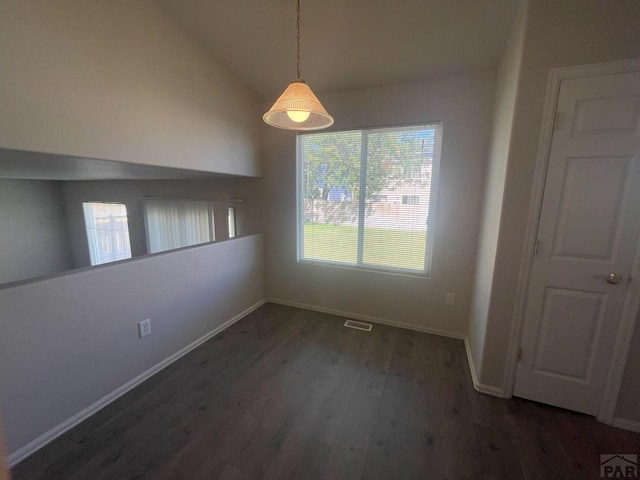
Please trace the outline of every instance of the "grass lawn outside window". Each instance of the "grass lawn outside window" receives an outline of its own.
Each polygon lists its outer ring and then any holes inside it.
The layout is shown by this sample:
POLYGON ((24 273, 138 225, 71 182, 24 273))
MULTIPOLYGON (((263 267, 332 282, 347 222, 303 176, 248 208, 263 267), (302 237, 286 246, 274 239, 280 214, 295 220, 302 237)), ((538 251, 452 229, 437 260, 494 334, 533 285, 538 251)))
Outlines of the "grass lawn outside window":
MULTIPOLYGON (((364 228, 364 238, 363 263, 368 264, 403 269, 423 271, 425 262, 425 248, 416 248, 417 245, 426 245, 426 233, 376 228, 364 228)), ((305 233, 304 257, 335 262, 353 264, 357 264, 357 243, 358 227, 326 224, 306 224, 305 233), (337 245, 335 239, 341 239, 337 245)))

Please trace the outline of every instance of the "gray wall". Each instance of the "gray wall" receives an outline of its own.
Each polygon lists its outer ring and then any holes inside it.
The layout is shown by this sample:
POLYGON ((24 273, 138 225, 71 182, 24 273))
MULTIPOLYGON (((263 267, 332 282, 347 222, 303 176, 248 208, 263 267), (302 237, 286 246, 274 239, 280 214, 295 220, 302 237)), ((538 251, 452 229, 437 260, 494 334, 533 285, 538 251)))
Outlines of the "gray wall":
POLYGON ((246 198, 263 207, 255 209, 257 229, 266 233, 267 245, 268 297, 400 322, 414 326, 462 335, 466 333, 475 261, 485 164, 488 149, 495 76, 493 72, 452 77, 421 83, 351 91, 321 96, 325 107, 335 116, 337 129, 438 121, 443 121, 443 141, 436 211, 432 274, 431 278, 298 263, 296 257, 296 133, 265 127, 264 180, 246 182, 246 198), (456 292, 456 306, 445 306, 445 292, 456 292))
POLYGON ((481 369, 487 325, 490 295, 492 289, 495 260, 498 246, 497 242, 510 144, 522 55, 522 48, 526 24, 527 2, 521 2, 512 31, 509 38, 498 69, 491 141, 484 191, 481 226, 473 292, 467 337, 477 378, 481 369))
POLYGON ((0 340, 0 394, 8 451, 12 453, 221 324, 264 298, 264 263, 262 234, 209 244, 98 267, 27 284, 0 289, 0 317, 2 321, 0 340), (142 339, 137 337, 137 322, 151 318, 153 334, 142 339))
POLYGON ((16 281, 66 270, 71 268, 71 254, 67 238, 67 228, 61 183, 60 182, 24 180, 0 180, 0 284, 16 281))
POLYGON ((46 0, 2 0, 0 24, 0 148, 4 148, 171 167, 255 176, 260 174, 261 109, 257 99, 230 74, 197 42, 183 30, 153 0, 68 0, 61 2, 46 0))

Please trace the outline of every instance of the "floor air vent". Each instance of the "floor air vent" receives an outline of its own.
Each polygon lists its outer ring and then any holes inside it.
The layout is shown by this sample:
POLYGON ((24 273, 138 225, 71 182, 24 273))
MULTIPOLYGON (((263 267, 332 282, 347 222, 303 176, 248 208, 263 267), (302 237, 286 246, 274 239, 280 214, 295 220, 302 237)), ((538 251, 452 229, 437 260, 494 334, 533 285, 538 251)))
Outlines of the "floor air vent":
POLYGON ((372 324, 357 321, 353 320, 347 320, 344 324, 345 327, 352 328, 365 331, 371 331, 372 329, 372 324))

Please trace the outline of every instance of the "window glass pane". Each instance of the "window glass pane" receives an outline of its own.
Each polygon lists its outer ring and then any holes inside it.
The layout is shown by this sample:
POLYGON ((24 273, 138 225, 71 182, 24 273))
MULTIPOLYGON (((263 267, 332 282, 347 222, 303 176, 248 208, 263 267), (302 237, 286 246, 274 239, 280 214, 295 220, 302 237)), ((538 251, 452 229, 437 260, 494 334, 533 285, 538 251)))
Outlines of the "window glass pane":
POLYGON ((214 241, 213 228, 213 206, 211 202, 205 201, 177 200, 146 200, 144 204, 147 239, 149 253, 153 253, 214 241))
POLYGON ((434 168, 438 165, 441 128, 438 124, 301 135, 298 137, 300 188, 298 200, 299 216, 299 258, 305 260, 326 261, 406 271, 427 272, 430 261, 430 248, 432 232, 428 231, 434 184, 434 168))
POLYGON ((300 206, 303 226, 301 252, 303 259, 323 260, 353 264, 357 262, 358 243, 359 196, 361 168, 361 148, 362 132, 356 131, 314 134, 301 137, 300 147, 302 169, 301 190, 302 201, 300 206))
POLYGON ((235 207, 228 207, 228 238, 232 238, 236 237, 236 226, 235 207))
POLYGON ((404 128, 369 132, 367 136, 367 183, 366 206, 364 218, 363 263, 380 266, 423 271, 425 266, 427 223, 429 207, 435 138, 435 129, 408 129, 404 128))
POLYGON ((115 261, 131 258, 131 252, 129 236, 127 210, 124 204, 117 203, 83 202, 83 208, 91 265, 98 265, 115 261))

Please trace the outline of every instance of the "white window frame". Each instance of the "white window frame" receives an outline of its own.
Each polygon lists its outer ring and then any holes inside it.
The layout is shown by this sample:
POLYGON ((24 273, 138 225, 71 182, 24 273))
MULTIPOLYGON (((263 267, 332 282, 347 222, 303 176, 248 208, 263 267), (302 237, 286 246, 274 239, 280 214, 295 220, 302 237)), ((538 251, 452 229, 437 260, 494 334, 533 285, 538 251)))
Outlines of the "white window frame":
MULTIPOLYGON (((382 133, 386 131, 436 129, 436 141, 434 147, 430 190, 429 195, 429 208, 427 218, 427 228, 424 271, 409 269, 367 264, 362 263, 362 249, 364 233, 364 216, 359 219, 358 232, 358 249, 359 253, 357 263, 347 263, 328 260, 309 259, 303 257, 304 234, 304 208, 302 204, 304 192, 304 173, 302 163, 302 138, 318 132, 296 134, 296 141, 296 240, 296 253, 298 262, 313 265, 392 273, 413 276, 430 277, 434 247, 436 208, 443 134, 443 122, 423 122, 425 123, 388 126, 382 127, 370 127, 333 130, 329 132, 362 132, 364 140, 369 132, 382 133)), ((360 192, 365 191, 362 187, 366 186, 367 156, 366 148, 361 148, 360 185, 360 192)), ((366 195, 360 195, 360 212, 365 211, 366 195)))
MULTIPOLYGON (((110 201, 85 201, 82 202, 85 237, 87 241, 87 249, 91 266, 99 266, 131 259, 133 257, 129 227, 129 212, 127 206, 124 202, 110 201), (91 207, 93 205, 114 205, 123 206, 125 210, 127 220, 126 243, 128 243, 128 252, 129 256, 124 258, 108 260, 103 260, 98 251, 94 248, 100 241, 104 241, 107 237, 103 236, 98 236, 95 224, 89 226, 87 223, 87 206, 91 207)), ((115 239, 112 234, 108 239, 111 249, 115 248, 114 243, 115 239)))

